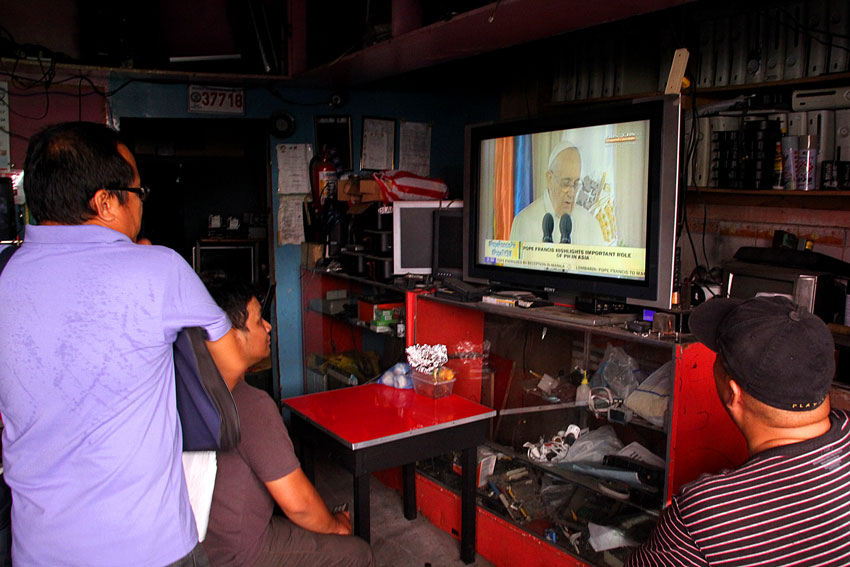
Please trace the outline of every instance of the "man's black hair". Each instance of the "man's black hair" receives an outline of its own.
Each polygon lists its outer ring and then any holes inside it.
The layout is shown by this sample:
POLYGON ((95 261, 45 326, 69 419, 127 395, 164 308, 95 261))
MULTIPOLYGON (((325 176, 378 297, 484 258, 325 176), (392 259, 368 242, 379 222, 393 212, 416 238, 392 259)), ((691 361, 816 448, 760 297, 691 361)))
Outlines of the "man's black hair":
MULTIPOLYGON (((129 186, 135 175, 129 162, 118 152, 118 144, 122 143, 117 132, 104 125, 88 122, 67 122, 50 126, 31 137, 24 165, 24 189, 30 210, 37 222, 51 221, 66 225, 78 225, 92 218, 97 213, 90 207, 90 200, 99 189, 111 189, 129 186)), ((128 196, 126 191, 115 191, 120 204, 126 203, 128 196)))
POLYGON ((207 287, 212 297, 216 302, 226 313, 234 328, 245 331, 247 320, 247 307, 252 298, 260 299, 256 288, 251 284, 240 281, 218 281, 209 283, 207 287))

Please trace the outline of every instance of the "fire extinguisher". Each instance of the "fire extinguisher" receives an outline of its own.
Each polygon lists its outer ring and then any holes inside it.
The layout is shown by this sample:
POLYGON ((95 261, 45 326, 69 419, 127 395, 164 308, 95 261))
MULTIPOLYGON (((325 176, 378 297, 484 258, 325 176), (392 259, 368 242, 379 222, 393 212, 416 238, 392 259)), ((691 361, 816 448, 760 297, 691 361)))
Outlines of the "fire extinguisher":
POLYGON ((313 206, 317 217, 320 217, 327 202, 336 199, 337 169, 332 161, 329 153, 324 150, 313 157, 310 162, 310 177, 313 206))

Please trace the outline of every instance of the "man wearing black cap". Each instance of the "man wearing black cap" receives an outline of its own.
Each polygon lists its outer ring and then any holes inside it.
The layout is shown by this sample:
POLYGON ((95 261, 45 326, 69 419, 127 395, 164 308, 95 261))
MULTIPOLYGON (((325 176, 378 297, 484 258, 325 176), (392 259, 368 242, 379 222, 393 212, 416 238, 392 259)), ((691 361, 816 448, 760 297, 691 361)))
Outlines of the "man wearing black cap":
POLYGON ((705 476, 683 487, 664 511, 649 540, 628 559, 628 566, 711 566, 850 565, 850 416, 842 411, 830 411, 828 392, 834 375, 834 342, 824 322, 781 297, 746 299, 714 299, 696 308, 688 324, 696 337, 717 354, 713 370, 719 398, 748 443, 750 458, 736 469, 705 476))

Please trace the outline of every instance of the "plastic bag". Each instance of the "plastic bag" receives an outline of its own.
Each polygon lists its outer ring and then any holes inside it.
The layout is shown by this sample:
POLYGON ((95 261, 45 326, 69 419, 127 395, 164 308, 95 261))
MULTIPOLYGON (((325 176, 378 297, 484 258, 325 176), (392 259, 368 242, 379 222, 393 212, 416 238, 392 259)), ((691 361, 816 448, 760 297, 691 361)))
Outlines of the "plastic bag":
POLYGON ((656 370, 633 391, 625 400, 624 405, 654 425, 664 427, 672 388, 674 371, 673 360, 664 364, 656 370))
POLYGON ((621 348, 608 344, 602 361, 593 378, 591 386, 605 386, 609 388, 615 397, 626 399, 632 391, 638 387, 640 370, 635 360, 621 348))
POLYGON ((410 368, 408 364, 399 362, 385 372, 384 372, 378 380, 378 383, 393 387, 399 389, 410 389, 414 387, 410 375, 410 368))
POLYGON ((596 524, 592 522, 588 522, 589 542, 594 551, 599 552, 622 547, 635 547, 639 544, 631 539, 618 528, 596 524))
POLYGON ((563 462, 588 462, 601 464, 605 456, 611 454, 616 454, 619 450, 623 448, 623 444, 618 438, 612 426, 606 425, 597 429, 581 435, 573 444, 570 448, 563 462))
POLYGON ((575 484, 566 482, 550 475, 545 474, 541 481, 540 497, 550 517, 557 518, 561 509, 568 504, 571 498, 575 493, 577 489, 575 484))
POLYGON ((446 199, 448 195, 448 189, 446 183, 441 180, 420 176, 407 171, 395 170, 387 170, 373 174, 381 190, 382 198, 385 203, 404 200, 426 200, 431 199, 435 200, 446 199))

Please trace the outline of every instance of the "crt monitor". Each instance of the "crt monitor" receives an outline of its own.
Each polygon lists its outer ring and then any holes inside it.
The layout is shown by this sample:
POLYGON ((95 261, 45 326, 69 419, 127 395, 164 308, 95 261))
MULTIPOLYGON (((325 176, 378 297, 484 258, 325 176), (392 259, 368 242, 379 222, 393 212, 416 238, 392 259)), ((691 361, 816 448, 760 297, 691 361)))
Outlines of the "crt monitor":
POLYGON ((550 116, 467 127, 465 186, 465 279, 493 284, 566 294, 581 293, 619 298, 651 307, 669 308, 671 304, 675 251, 680 112, 680 97, 657 97, 613 103, 570 105, 550 116))
POLYGON ((198 243, 193 249, 193 267, 203 280, 222 280, 226 279, 237 280, 256 284, 257 278, 257 268, 255 260, 255 248, 252 244, 223 243, 198 243))
POLYGON ((437 200, 421 200, 417 201, 394 201, 393 206, 393 273, 397 275, 412 274, 431 274, 432 268, 433 214, 438 210, 462 207, 463 203, 459 201, 437 200))
POLYGON ((463 239, 463 210, 459 208, 437 209, 433 214, 432 265, 432 275, 438 279, 449 277, 462 278, 463 272, 463 248, 461 244, 463 239))

